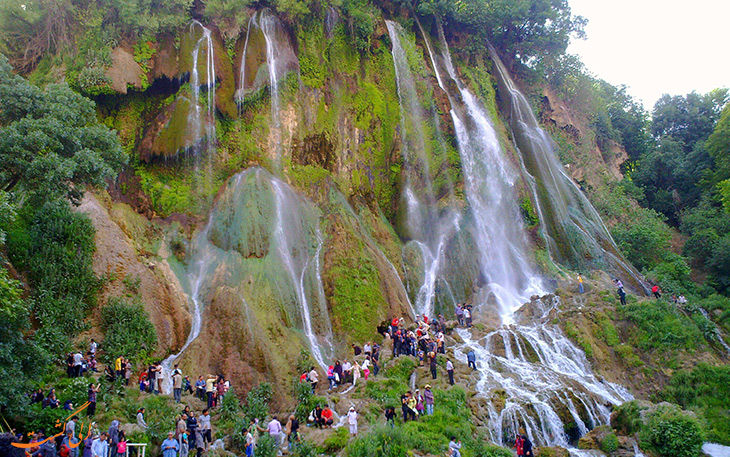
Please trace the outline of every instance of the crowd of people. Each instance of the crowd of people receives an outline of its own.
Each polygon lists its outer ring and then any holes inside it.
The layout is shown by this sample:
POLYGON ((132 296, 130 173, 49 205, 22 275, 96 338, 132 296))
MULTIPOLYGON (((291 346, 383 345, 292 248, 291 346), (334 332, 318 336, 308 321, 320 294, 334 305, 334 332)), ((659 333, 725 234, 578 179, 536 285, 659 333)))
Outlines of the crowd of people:
MULTIPOLYGON (((230 382, 220 375, 199 376, 194 382, 175 365, 171 372, 167 372, 161 361, 155 361, 140 371, 138 377, 139 391, 153 394, 163 394, 163 386, 170 387, 172 396, 179 404, 184 394, 195 396, 207 406, 199 413, 192 411, 188 405, 174 421, 174 427, 162 444, 162 457, 187 457, 193 453, 199 457, 208 449, 212 442, 211 409, 217 407, 230 389, 230 382)), ((101 431, 89 428, 90 435, 80 441, 74 430, 79 417, 75 416, 67 424, 60 438, 42 443, 44 435, 42 431, 33 436, 32 440, 40 445, 29 448, 29 455, 36 457, 78 457, 81 449, 84 457, 118 457, 126 453, 127 442, 119 420, 112 421, 108 430, 101 431)), ((385 331, 392 344, 393 357, 409 356, 415 358, 421 366, 428 367, 432 380, 438 377, 438 357, 445 354, 444 332, 446 327, 444 316, 440 314, 431 320, 425 315, 418 317, 415 324, 407 327, 403 318, 393 319, 385 331)), ((366 381, 380 372, 382 346, 369 340, 364 345, 352 344, 352 358, 335 360, 327 369, 328 392, 350 383, 354 388, 361 377, 366 381)), ((292 414, 283 426, 275 416, 263 428, 258 421, 252 421, 243 431, 246 456, 252 455, 257 443, 259 432, 269 434, 278 448, 287 442, 290 450, 300 442, 299 423, 292 414)), ((350 407, 345 417, 341 417, 328 405, 318 405, 308 416, 306 425, 325 429, 347 424, 351 436, 357 435, 359 418, 355 406, 350 407)), ((421 416, 433 414, 435 401, 431 385, 426 384, 422 390, 409 391, 401 396, 403 421, 416 420, 421 416)), ((97 371, 96 359, 98 346, 93 339, 85 356, 79 351, 68 354, 67 373, 69 377, 83 377, 97 371)), ((136 366, 127 358, 119 355, 104 369, 106 380, 129 385, 136 366)), ((50 408, 61 408, 54 389, 47 392, 39 389, 31 394, 31 401, 50 408)), ((102 386, 91 382, 88 387, 88 400, 87 415, 95 415, 97 395, 102 386)), ((310 383, 313 393, 318 389, 320 374, 315 366, 301 374, 300 381, 310 383)), ((471 305, 459 304, 457 315, 460 326, 472 326, 471 305)), ((140 408, 136 415, 136 425, 143 430, 148 428, 144 408, 140 408)), ((395 407, 385 409, 385 421, 393 427, 396 419, 395 407)), ((454 364, 447 358, 445 366, 450 384, 454 385, 454 364)), ((68 400, 62 408, 73 410, 74 405, 68 400)), ((472 366, 473 352, 468 358, 472 366)))

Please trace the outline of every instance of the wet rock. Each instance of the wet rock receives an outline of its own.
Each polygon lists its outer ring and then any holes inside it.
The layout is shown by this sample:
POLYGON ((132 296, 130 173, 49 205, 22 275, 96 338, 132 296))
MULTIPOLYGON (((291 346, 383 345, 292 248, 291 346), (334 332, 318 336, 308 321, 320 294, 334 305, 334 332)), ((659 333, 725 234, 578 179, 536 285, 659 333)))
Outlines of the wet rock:
POLYGON ((111 80, 111 86, 117 93, 126 94, 128 85, 131 85, 138 89, 142 88, 142 79, 143 71, 139 64, 135 61, 132 53, 120 47, 117 47, 111 51, 112 66, 107 69, 105 73, 111 80))

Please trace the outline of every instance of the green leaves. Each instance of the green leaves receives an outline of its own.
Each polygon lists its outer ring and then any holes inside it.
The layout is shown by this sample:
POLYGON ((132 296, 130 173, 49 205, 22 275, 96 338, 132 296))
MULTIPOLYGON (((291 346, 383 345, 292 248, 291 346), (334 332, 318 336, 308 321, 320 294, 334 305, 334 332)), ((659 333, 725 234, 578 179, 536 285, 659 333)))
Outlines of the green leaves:
POLYGON ((109 363, 119 356, 129 357, 135 359, 144 353, 148 354, 153 352, 157 344, 157 336, 155 328, 149 320, 149 316, 140 301, 130 301, 114 297, 107 305, 102 308, 102 327, 105 331, 105 338, 103 342, 104 356, 109 363))
POLYGON ((29 203, 39 206, 46 202, 65 197, 76 203, 81 199, 85 186, 103 187, 107 179, 115 175, 127 161, 116 134, 97 121, 93 102, 76 93, 65 84, 51 84, 43 91, 12 73, 6 57, 0 56, 0 185, 7 191, 19 189, 29 197, 29 203))

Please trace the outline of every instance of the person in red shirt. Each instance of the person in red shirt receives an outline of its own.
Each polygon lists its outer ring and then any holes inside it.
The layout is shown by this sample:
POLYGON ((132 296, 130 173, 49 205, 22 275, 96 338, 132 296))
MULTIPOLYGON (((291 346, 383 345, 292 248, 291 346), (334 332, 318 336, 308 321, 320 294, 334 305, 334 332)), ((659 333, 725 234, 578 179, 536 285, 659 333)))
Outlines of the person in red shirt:
POLYGON ((325 428, 331 428, 331 427, 333 423, 333 412, 329 407, 325 407, 322 411, 321 413, 322 421, 322 427, 325 428))

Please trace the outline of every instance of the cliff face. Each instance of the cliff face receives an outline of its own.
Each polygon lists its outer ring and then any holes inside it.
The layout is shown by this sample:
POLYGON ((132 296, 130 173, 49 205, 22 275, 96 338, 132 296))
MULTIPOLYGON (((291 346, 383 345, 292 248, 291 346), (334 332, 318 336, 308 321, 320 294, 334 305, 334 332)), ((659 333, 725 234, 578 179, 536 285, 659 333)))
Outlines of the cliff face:
MULTIPOLYGON (((428 41, 438 42, 436 23, 426 26, 426 36, 412 19, 404 18, 405 27, 379 20, 366 53, 354 50, 347 25, 330 13, 324 21, 293 30, 268 11, 254 12, 238 37, 225 43, 215 24, 193 24, 175 36, 165 35, 148 44, 155 52, 143 66, 131 64, 127 50, 117 49, 109 73, 118 94, 98 97, 99 114, 119 132, 128 152, 139 158, 112 186, 112 200, 105 206, 91 196, 82 207, 97 227, 96 272, 139 275, 143 300, 160 335, 160 356, 177 353, 193 328, 200 330, 178 360, 189 374, 223 373, 243 388, 265 380, 275 380, 280 394, 286 391, 298 365, 324 363, 347 352, 348 343, 376 338, 376 327, 398 315, 413 320, 415 312, 452 314, 452 303, 476 300, 495 304, 485 264, 493 260, 478 255, 481 226, 465 185, 458 127, 451 109, 467 114, 472 107, 463 99, 464 89, 476 95, 475 102, 490 118, 508 168, 519 169, 520 159, 497 107, 492 64, 487 57, 453 48, 454 80, 445 81, 447 49, 433 52, 428 41), (395 36, 403 64, 400 74, 394 64, 395 36)), ((528 227, 528 251, 546 251, 533 208, 536 204, 524 177, 517 174, 508 180, 518 227, 528 227)), ((570 170, 576 179, 594 180, 588 170, 605 169, 609 178, 615 177, 616 163, 606 164, 598 149, 587 164, 570 170)), ((582 129, 548 92, 550 118, 562 129, 574 129, 582 140, 582 129)))

